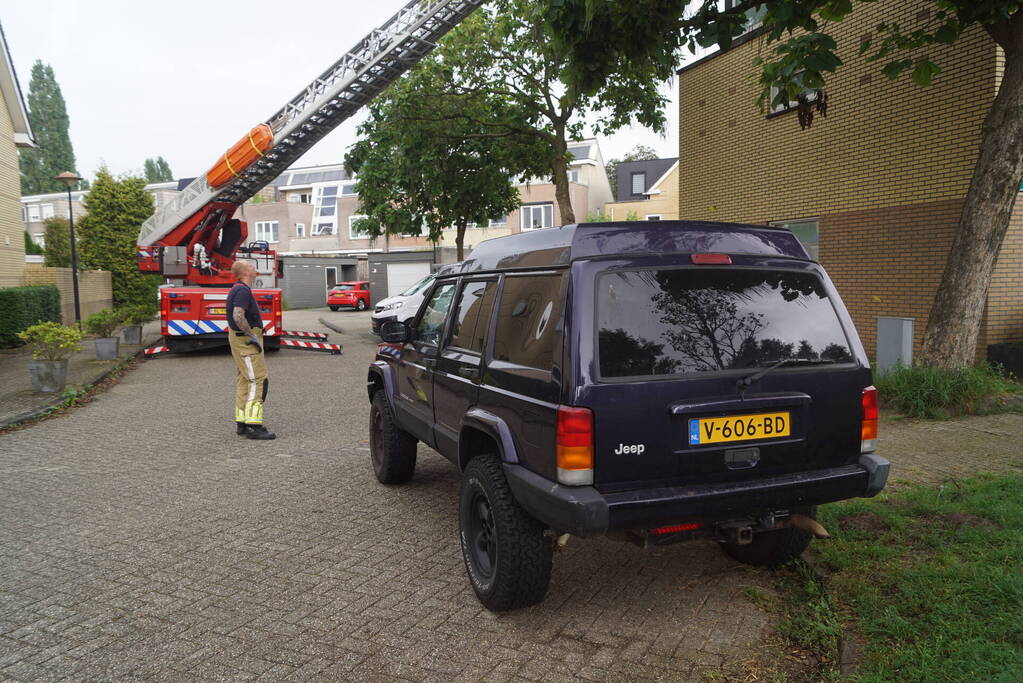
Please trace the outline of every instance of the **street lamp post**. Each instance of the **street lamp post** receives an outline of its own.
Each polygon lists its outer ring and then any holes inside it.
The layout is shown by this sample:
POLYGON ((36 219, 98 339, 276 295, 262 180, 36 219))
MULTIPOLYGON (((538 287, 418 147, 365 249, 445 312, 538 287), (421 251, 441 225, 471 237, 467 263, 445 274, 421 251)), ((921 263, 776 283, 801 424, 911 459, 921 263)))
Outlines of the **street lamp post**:
POLYGON ((74 228, 72 198, 72 187, 83 179, 72 172, 64 172, 54 177, 54 179, 64 184, 67 189, 68 199, 70 238, 71 258, 73 289, 75 316, 76 323, 80 324, 81 320, 76 243, 74 228))

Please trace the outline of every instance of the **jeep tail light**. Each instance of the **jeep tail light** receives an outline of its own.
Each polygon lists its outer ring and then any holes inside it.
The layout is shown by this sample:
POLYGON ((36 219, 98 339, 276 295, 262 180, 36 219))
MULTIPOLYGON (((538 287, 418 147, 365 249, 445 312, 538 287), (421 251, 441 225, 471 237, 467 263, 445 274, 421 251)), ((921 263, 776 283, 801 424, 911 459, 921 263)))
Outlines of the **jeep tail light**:
POLYGON ((733 262, 728 254, 718 253, 693 253, 691 256, 692 263, 696 265, 729 265, 733 262))
POLYGON ((862 412, 861 435, 861 453, 873 453, 876 449, 876 444, 878 433, 878 411, 877 390, 873 385, 862 390, 862 412))
POLYGON ((587 485, 593 483, 594 440, 593 435, 593 412, 587 408, 559 406, 557 410, 556 453, 558 482, 568 485, 587 485))

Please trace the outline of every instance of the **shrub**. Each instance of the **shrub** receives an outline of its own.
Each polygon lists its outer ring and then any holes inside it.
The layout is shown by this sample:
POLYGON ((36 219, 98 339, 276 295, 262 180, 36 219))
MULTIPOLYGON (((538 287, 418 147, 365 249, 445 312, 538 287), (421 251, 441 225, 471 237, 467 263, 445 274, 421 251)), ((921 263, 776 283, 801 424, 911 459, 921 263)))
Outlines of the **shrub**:
POLYGON ((63 325, 59 323, 50 321, 36 324, 18 333, 18 337, 31 346, 33 358, 37 360, 59 361, 68 359, 74 352, 81 350, 82 332, 76 327, 63 325))
POLYGON ((43 255, 43 248, 36 244, 27 230, 24 233, 24 243, 26 255, 43 255))
POLYGON ((25 330, 33 324, 46 321, 57 322, 61 321, 59 289, 52 285, 41 285, 0 289, 0 347, 16 346, 21 343, 17 333, 25 330))
POLYGON ((911 417, 937 419, 974 412, 1004 395, 1021 392, 1023 387, 1005 378, 989 364, 983 363, 976 366, 951 370, 925 366, 908 367, 900 366, 888 372, 874 377, 881 405, 911 417))
POLYGON ((85 319, 83 323, 86 331, 101 338, 111 337, 121 321, 119 312, 113 309, 103 309, 85 319))
POLYGON ((122 323, 127 326, 140 325, 152 320, 156 313, 157 309, 156 305, 135 304, 118 309, 119 316, 122 323))

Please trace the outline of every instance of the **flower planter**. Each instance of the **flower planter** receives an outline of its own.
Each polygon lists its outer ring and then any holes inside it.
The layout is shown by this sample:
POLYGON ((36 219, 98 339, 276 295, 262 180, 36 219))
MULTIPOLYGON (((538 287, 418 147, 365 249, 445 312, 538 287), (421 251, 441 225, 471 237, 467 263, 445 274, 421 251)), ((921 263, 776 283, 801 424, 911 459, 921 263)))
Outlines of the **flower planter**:
POLYGON ((141 345, 142 331, 142 325, 129 325, 124 328, 123 333, 125 343, 131 345, 141 345))
POLYGON ((1000 365, 1006 373, 1010 373, 1018 379, 1023 380, 1023 342, 1017 342, 1013 343, 1005 343, 988 345, 987 350, 987 359, 990 363, 1000 365))
POLYGON ((117 337, 106 337, 95 339, 96 357, 99 360, 113 360, 119 357, 119 343, 120 339, 117 337))
POLYGON ((60 392, 65 388, 68 363, 67 360, 52 361, 42 360, 32 360, 29 365, 32 389, 35 392, 42 392, 53 393, 60 392))

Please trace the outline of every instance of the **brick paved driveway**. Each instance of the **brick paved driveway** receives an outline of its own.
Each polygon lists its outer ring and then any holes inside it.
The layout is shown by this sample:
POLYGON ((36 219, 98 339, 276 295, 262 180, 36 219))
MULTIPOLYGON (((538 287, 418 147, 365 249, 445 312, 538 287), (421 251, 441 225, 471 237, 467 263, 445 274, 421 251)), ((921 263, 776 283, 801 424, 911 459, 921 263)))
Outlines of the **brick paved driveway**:
POLYGON ((266 415, 279 440, 255 444, 232 435, 233 363, 223 353, 149 360, 99 399, 69 415, 0 437, 0 679, 187 679, 196 678, 477 680, 525 679, 690 679, 743 662, 771 629, 772 617, 743 598, 743 586, 771 587, 769 575, 733 563, 712 544, 687 544, 646 552, 620 543, 574 540, 556 558, 549 597, 541 606, 497 617, 481 608, 469 586, 458 550, 455 500, 459 474, 439 456, 423 449, 414 484, 390 489, 376 484, 367 458, 365 368, 373 353, 366 313, 287 312, 286 328, 320 329, 318 315, 342 324, 346 355, 339 357, 285 350, 269 357, 271 388, 266 415))

